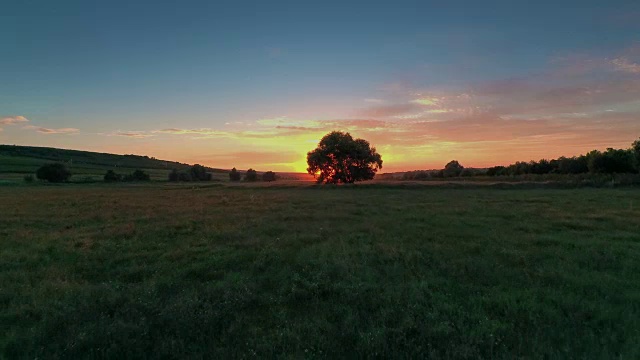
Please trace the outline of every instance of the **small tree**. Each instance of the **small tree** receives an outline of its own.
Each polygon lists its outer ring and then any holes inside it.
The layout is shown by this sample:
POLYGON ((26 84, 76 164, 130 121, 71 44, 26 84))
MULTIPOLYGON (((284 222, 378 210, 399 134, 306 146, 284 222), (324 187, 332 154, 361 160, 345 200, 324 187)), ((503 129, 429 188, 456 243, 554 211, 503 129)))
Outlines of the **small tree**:
POLYGON ((126 181, 150 181, 150 175, 143 171, 144 170, 137 169, 131 174, 126 176, 123 180, 126 181))
POLYGON ((252 182, 257 180, 257 172, 254 170, 250 168, 251 169, 248 169, 245 175, 245 181, 247 181, 252 182))
POLYGON ((122 176, 121 175, 116 173, 112 170, 108 170, 104 176, 104 181, 107 182, 117 182, 122 180, 122 176))
POLYGON ((454 160, 445 165, 444 172, 443 170, 444 177, 455 177, 460 176, 464 168, 457 160, 454 160))
POLYGON ((230 171, 229 176, 231 181, 240 181, 241 179, 241 174, 237 171, 235 167, 230 171))
POLYGON ((205 167, 201 165, 197 164, 195 164, 190 168, 188 172, 192 179, 195 180, 206 181, 210 181, 212 177, 210 173, 207 172, 205 167))
POLYGON ((49 164, 46 164, 42 166, 37 170, 36 175, 37 178, 43 180, 54 183, 65 182, 70 178, 71 172, 67 169, 65 165, 61 163, 53 163, 49 164))
POLYGON ((271 171, 266 171, 268 172, 263 173, 262 178, 263 181, 267 182, 271 182, 276 180, 276 176, 275 172, 271 171))

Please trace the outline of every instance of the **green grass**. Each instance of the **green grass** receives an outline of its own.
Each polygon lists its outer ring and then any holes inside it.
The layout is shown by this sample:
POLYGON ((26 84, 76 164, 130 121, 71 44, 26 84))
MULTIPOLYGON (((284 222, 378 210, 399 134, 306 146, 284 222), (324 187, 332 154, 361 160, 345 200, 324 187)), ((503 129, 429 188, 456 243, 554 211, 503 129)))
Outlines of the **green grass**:
POLYGON ((515 358, 607 358, 636 359, 640 357, 640 193, 637 189, 509 190, 487 189, 449 189, 431 186, 270 187, 217 185, 205 188, 159 184, 111 185, 76 185, 0 187, 0 355, 9 358, 202 358, 257 357, 318 358, 355 357, 515 358))

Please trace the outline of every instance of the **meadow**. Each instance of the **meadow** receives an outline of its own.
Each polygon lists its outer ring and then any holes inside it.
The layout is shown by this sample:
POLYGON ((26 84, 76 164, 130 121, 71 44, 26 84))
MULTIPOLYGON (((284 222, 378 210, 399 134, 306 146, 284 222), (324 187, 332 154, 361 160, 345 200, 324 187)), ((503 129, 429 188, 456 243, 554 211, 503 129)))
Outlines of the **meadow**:
POLYGON ((636 189, 531 189, 505 190, 489 188, 450 189, 438 186, 396 186, 375 184, 350 186, 279 185, 263 186, 212 183, 202 186, 151 183, 145 184, 85 184, 0 186, 0 358, 195 358, 262 357, 309 358, 361 357, 506 358, 610 358, 631 359, 640 357, 640 192, 636 189))

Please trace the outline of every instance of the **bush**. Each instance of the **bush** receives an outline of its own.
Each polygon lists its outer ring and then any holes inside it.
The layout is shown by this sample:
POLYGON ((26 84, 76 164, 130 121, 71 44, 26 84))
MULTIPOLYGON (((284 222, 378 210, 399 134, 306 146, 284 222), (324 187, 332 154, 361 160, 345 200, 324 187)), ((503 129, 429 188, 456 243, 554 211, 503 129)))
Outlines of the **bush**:
POLYGON ((188 173, 184 172, 180 172, 178 175, 178 181, 181 181, 188 182, 193 180, 191 175, 188 173))
POLYGON ((209 181, 212 179, 212 175, 205 170, 207 169, 203 166, 198 164, 194 164, 188 171, 189 174, 191 179, 195 181, 195 180, 204 181, 209 181))
POLYGON ((108 170, 104 176, 104 181, 107 182, 117 182, 122 180, 122 176, 121 175, 116 173, 112 170, 108 170))
POLYGON ((231 181, 240 181, 241 177, 241 174, 237 171, 235 167, 230 171, 229 176, 231 181))
POLYGON ((126 181, 150 181, 150 175, 143 171, 144 170, 136 169, 132 174, 125 176, 123 180, 126 181))
POLYGON ((262 180, 268 182, 275 181, 276 179, 276 174, 272 171, 266 171, 262 176, 262 180))
POLYGON ((175 169, 174 168, 168 176, 168 181, 172 182, 176 182, 179 181, 179 174, 177 170, 175 169))
POLYGON ((245 175, 245 181, 247 181, 252 182, 257 180, 257 172, 254 170, 250 168, 251 169, 248 169, 245 175))
POLYGON ((36 177, 39 179, 54 183, 65 182, 71 177, 71 172, 67 169, 65 165, 61 163, 52 163, 50 164, 46 164, 39 168, 36 173, 36 177))
POLYGON ((30 183, 34 181, 34 176, 31 174, 27 174, 29 175, 25 175, 23 179, 25 182, 30 183))

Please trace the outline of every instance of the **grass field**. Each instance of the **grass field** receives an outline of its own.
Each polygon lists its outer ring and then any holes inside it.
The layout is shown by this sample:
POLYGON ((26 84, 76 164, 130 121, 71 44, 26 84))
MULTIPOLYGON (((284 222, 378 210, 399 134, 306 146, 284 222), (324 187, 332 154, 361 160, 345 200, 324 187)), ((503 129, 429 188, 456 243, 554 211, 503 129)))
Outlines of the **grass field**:
POLYGON ((636 189, 509 190, 485 189, 450 189, 434 186, 398 187, 374 185, 331 187, 301 186, 230 186, 219 183, 200 188, 165 184, 0 186, 0 356, 7 358, 189 358, 270 357, 277 355, 292 358, 379 357, 494 358, 640 358, 640 192, 636 189))

